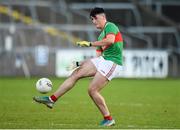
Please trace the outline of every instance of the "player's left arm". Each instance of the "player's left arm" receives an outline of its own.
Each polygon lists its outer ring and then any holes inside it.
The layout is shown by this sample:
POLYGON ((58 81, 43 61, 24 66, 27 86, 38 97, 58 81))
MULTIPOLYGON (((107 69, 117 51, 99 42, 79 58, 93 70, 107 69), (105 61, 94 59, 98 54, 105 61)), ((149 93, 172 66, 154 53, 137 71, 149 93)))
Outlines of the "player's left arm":
POLYGON ((104 39, 99 41, 91 42, 91 46, 95 46, 94 47, 98 46, 102 46, 111 45, 113 42, 114 44, 115 38, 115 34, 111 33, 109 34, 107 34, 105 39, 104 37, 104 39))
POLYGON ((93 47, 102 46, 107 46, 112 44, 113 43, 114 43, 116 36, 117 28, 115 26, 111 25, 107 25, 105 29, 106 29, 106 34, 105 38, 101 39, 103 40, 91 42, 87 41, 84 41, 76 42, 76 46, 77 45, 81 47, 88 47, 95 46, 93 47))

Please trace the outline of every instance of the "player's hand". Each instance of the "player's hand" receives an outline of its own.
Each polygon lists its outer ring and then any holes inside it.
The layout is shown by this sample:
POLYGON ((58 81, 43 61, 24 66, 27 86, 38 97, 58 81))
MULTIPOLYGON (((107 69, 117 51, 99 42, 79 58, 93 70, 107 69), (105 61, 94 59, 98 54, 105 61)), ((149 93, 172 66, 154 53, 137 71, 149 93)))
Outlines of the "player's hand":
POLYGON ((73 70, 79 67, 80 66, 80 62, 76 61, 73 61, 70 65, 66 67, 66 70, 69 71, 73 70))
POLYGON ((77 44, 75 45, 82 47, 90 47, 91 46, 91 42, 85 41, 80 41, 75 43, 77 44))

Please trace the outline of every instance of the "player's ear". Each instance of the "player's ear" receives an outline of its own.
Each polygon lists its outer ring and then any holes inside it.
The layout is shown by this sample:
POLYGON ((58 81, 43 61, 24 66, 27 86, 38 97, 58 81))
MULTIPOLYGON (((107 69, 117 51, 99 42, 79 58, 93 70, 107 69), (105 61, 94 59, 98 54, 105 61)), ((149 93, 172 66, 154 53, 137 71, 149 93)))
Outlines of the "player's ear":
POLYGON ((103 19, 106 19, 106 16, 103 12, 102 17, 103 15, 103 19))

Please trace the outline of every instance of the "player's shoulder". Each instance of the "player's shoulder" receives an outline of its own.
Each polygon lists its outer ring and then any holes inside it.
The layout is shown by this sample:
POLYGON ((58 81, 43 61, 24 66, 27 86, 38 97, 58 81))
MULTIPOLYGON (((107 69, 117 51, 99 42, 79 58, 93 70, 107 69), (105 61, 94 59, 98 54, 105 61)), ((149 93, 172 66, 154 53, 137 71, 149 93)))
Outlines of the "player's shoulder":
POLYGON ((112 22, 107 22, 106 24, 106 28, 111 28, 118 29, 118 27, 112 22))
POLYGON ((111 22, 107 22, 107 26, 113 26, 117 27, 115 23, 111 22))

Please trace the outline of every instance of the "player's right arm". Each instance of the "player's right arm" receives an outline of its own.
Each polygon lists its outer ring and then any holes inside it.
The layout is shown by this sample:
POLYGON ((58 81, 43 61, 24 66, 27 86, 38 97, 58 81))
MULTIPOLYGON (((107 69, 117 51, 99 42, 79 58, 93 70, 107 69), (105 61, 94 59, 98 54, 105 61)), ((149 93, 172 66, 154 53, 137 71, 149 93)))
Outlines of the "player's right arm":
POLYGON ((103 51, 101 47, 99 46, 97 46, 96 49, 96 56, 98 57, 102 55, 102 51, 103 51))
POLYGON ((102 55, 102 52, 97 52, 96 50, 96 56, 98 57, 102 55))

